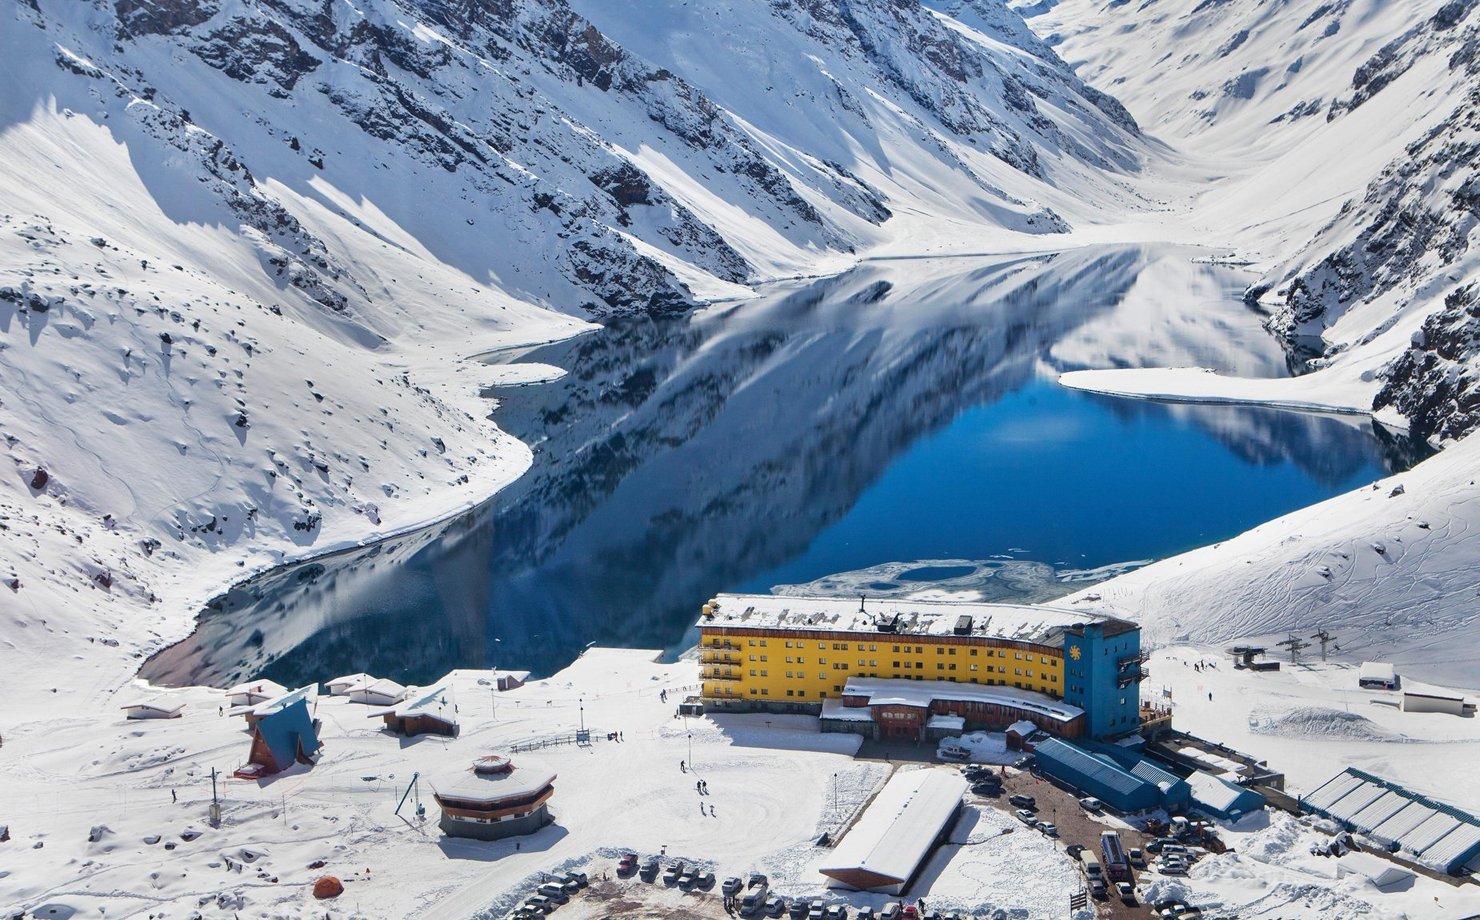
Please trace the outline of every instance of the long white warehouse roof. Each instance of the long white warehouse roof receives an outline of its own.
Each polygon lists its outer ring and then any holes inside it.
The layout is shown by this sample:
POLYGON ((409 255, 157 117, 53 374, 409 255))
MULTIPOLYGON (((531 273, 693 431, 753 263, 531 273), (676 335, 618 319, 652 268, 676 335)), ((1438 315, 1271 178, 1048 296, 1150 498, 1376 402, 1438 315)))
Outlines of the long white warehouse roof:
POLYGON ((927 768, 897 774, 890 779, 819 870, 823 874, 858 887, 879 887, 890 883, 901 884, 913 875, 948 822, 952 820, 968 787, 966 781, 955 771, 927 768), (871 885, 858 885, 859 879, 874 879, 871 885))

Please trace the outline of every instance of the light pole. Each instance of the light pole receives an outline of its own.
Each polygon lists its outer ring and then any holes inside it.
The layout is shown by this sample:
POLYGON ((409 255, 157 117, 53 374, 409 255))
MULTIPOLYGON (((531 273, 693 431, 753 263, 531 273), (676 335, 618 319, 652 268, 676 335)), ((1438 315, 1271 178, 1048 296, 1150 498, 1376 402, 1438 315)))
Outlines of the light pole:
POLYGON ((835 772, 833 778, 833 811, 835 818, 838 812, 839 772, 835 772))

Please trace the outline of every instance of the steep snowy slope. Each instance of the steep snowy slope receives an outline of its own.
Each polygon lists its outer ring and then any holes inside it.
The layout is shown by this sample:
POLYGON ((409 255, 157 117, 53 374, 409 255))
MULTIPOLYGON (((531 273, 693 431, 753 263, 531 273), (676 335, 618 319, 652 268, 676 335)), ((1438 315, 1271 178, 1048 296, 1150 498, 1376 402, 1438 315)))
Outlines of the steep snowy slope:
POLYGON ((1319 390, 1325 375, 1350 393, 1343 402, 1362 402, 1427 437, 1452 440, 1475 427, 1475 338, 1466 328, 1469 295, 1463 286, 1480 271, 1476 240, 1480 209, 1473 168, 1480 146, 1476 88, 1480 71, 1480 6, 1471 0, 1215 3, 1180 6, 1067 0, 1019 6, 1042 34, 1089 78, 1118 94, 1148 130, 1226 172, 1191 202, 1189 219, 1198 227, 1222 227, 1224 238, 1268 268, 1249 293, 1271 311, 1271 328, 1332 373, 1287 385, 1290 391, 1319 390))
POLYGON ((37 654, 49 640, 35 625, 146 649, 185 630, 193 607, 243 571, 385 534, 484 499, 528 464, 528 450, 495 430, 477 393, 496 371, 459 360, 483 348, 568 336, 590 315, 677 310, 773 276, 838 270, 864 249, 923 232, 1042 236, 1119 212, 1148 149, 1133 125, 1018 26, 995 34, 954 26, 915 4, 705 6, 726 28, 671 29, 672 49, 653 43, 654 23, 680 23, 679 4, 591 5, 618 40, 559 0, 503 2, 256 0, 7 0, 0 8, 0 257, 0 432, 7 475, 0 490, 0 574, 18 625, 3 641, 37 654))

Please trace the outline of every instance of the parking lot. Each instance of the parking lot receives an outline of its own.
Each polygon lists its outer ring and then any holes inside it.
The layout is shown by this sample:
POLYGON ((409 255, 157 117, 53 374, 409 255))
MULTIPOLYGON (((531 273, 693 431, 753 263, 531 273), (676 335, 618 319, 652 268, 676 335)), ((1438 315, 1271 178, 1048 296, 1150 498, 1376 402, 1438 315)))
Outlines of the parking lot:
MULTIPOLYGON (((664 858, 651 874, 641 869, 655 858, 643 857, 629 869, 620 869, 616 860, 600 859, 585 867, 592 877, 589 886, 567 892, 568 901, 558 905, 558 916, 575 919, 612 917, 691 918, 733 918, 740 915, 738 895, 727 910, 724 890, 725 872, 712 877, 701 874, 680 884, 678 876, 670 872, 675 862, 664 858)), ((1011 815, 1018 810, 1009 800, 1014 795, 1031 795, 1035 801, 1034 814, 1038 822, 1051 822, 1058 829, 1053 844, 1062 852, 1076 845, 1098 855, 1103 831, 1117 830, 1125 849, 1144 849, 1152 838, 1144 832, 1106 814, 1087 813, 1076 795, 1028 772, 990 767, 990 772, 1001 777, 1001 793, 994 795, 967 794, 967 801, 980 808, 992 808, 1011 815)), ((1151 913, 1143 903, 1123 903, 1111 882, 1105 900, 1090 899, 1098 918, 1145 918, 1151 913)), ((840 903, 820 887, 814 896, 830 903, 840 903)), ((1046 917, 1068 910, 1067 904, 1055 910, 1044 904, 1046 917)), ((906 892, 903 903, 913 903, 920 892, 906 892)), ((1146 869, 1132 867, 1134 883, 1146 869)), ((1039 831, 1023 827, 1021 833, 1037 835, 1039 831)), ((850 907, 848 917, 857 917, 857 910, 850 907)), ((754 912, 747 916, 765 916, 766 912, 754 912)), ((794 899, 786 898, 788 908, 794 899)))
MULTIPOLYGON (((1110 819, 1107 813, 1097 815, 1086 811, 1075 794, 1026 771, 1017 771, 1009 768, 1003 783, 1003 795, 993 798, 973 797, 1002 809, 1015 810, 1008 800, 1011 795, 1024 794, 1035 797, 1038 820, 1053 823, 1057 829, 1060 848, 1078 845, 1098 854, 1101 835, 1106 830, 1118 830, 1125 850, 1144 849, 1153 837, 1123 821, 1110 819)), ((1107 899, 1095 903, 1098 918, 1137 918, 1143 920, 1152 912, 1144 903, 1126 904, 1115 893, 1112 884, 1107 899)), ((1147 869, 1132 867, 1132 883, 1139 885, 1147 869)), ((1146 853, 1147 860, 1155 861, 1154 854, 1146 853)))

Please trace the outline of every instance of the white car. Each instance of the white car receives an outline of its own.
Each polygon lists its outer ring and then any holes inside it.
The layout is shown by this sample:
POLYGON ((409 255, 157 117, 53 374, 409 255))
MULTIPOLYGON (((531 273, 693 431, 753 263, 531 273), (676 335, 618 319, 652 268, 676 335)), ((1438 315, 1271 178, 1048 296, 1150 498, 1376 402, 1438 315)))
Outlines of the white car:
POLYGON ((1092 797, 1079 798, 1079 805, 1085 810, 1090 812, 1099 813, 1103 808, 1103 804, 1099 799, 1092 797))

